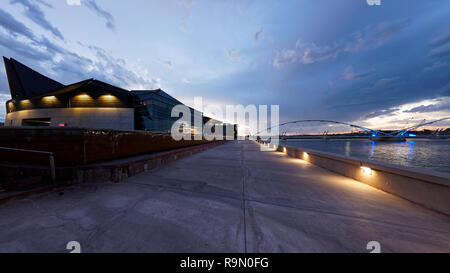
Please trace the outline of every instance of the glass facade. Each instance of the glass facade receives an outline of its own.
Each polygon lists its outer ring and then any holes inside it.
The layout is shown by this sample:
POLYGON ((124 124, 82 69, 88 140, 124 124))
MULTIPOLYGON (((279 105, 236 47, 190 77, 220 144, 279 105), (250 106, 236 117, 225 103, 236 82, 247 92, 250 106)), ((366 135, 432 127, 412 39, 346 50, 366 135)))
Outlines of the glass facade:
MULTIPOLYGON (((173 124, 180 117, 171 117, 171 112, 173 107, 182 103, 169 95, 160 89, 155 90, 136 90, 130 91, 135 95, 136 95, 139 101, 139 105, 135 109, 135 130, 144 130, 158 132, 170 132, 173 124)), ((191 127, 194 128, 194 117, 196 114, 201 121, 202 119, 202 113, 191 108, 191 127)))

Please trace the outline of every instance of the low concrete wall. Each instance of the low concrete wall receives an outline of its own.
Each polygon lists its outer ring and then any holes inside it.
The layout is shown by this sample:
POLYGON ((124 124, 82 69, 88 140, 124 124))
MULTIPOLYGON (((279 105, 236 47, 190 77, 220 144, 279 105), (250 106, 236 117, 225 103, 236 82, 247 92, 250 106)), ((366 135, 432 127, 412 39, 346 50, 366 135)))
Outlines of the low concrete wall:
POLYGON ((226 143, 226 141, 216 141, 204 144, 203 144, 157 153, 133 157, 124 159, 85 166, 76 169, 76 173, 72 178, 72 183, 79 183, 107 181, 118 182, 142 172, 146 172, 169 163, 192 155, 214 147, 226 143))
MULTIPOLYGON (((130 131, 118 130, 60 127, 38 127, 0 127, 0 146, 11 148, 52 152, 54 157, 56 167, 69 166, 84 165, 124 158, 140 155, 159 152, 211 142, 205 139, 201 140, 174 140, 169 133, 162 133, 143 131, 130 131)), ((25 153, 14 151, 0 150, 0 162, 5 163, 29 164, 40 165, 49 165, 48 156, 30 155, 30 153, 25 153)))
POLYGON ((49 168, 44 166, 5 164, 0 163, 0 172, 2 176, 0 179, 0 192, 5 191, 20 190, 38 186, 71 184, 105 182, 110 181, 115 182, 119 182, 129 177, 139 173, 149 171, 163 165, 211 148, 225 143, 227 141, 215 141, 209 143, 180 148, 167 151, 130 157, 118 160, 92 164, 66 167, 56 167, 56 177, 57 183, 52 183, 49 168))
POLYGON ((437 211, 450 215, 450 174, 443 173, 417 168, 404 167, 370 160, 366 160, 318 151, 279 145, 276 151, 283 152, 292 157, 303 159, 313 164, 334 172, 354 179, 367 184, 384 191, 395 195, 437 211))

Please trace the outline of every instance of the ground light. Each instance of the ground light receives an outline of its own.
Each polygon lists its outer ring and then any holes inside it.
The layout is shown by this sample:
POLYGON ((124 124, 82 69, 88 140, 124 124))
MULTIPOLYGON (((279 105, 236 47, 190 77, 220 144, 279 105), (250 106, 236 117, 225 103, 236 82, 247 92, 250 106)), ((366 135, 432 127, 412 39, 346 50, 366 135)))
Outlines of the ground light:
POLYGON ((308 154, 307 152, 303 152, 303 156, 304 160, 307 160, 309 155, 308 154))
POLYGON ((361 168, 362 170, 365 175, 372 175, 373 173, 372 169, 368 167, 362 166, 361 168))

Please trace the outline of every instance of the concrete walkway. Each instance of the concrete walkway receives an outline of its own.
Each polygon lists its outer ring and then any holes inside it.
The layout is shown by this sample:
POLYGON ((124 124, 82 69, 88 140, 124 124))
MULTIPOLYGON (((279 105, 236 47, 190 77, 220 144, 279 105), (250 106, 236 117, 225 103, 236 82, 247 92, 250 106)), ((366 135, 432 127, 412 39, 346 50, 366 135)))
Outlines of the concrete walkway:
POLYGON ((56 192, 37 195, 27 199, 15 201, 0 206, 0 252, 68 252, 65 245, 70 241, 79 241, 82 252, 368 252, 365 247, 369 241, 379 241, 382 252, 450 252, 450 217, 437 213, 348 178, 330 172, 300 160, 287 157, 279 152, 260 152, 258 144, 248 141, 234 141, 170 164, 148 173, 142 173, 117 184, 105 183, 79 185, 67 188, 62 195, 56 192))

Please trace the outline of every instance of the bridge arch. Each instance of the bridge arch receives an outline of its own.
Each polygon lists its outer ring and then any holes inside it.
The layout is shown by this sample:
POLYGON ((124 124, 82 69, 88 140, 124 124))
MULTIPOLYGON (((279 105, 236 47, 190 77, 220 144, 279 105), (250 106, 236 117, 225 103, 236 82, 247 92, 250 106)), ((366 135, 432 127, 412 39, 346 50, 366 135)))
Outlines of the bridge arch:
POLYGON ((273 128, 280 127, 285 125, 298 123, 309 122, 314 122, 329 123, 346 125, 355 128, 363 130, 370 133, 375 134, 378 136, 399 136, 403 135, 409 131, 428 125, 441 121, 448 120, 450 120, 450 117, 440 119, 424 123, 422 123, 399 130, 392 133, 391 134, 365 127, 350 123, 330 120, 316 120, 312 119, 302 120, 296 120, 282 123, 268 128, 257 132, 255 135, 258 135, 265 131, 270 130, 273 128))

